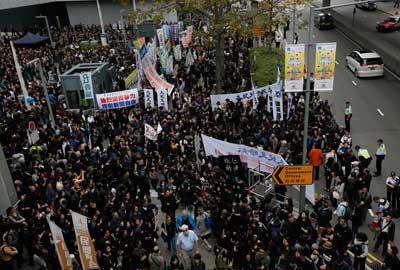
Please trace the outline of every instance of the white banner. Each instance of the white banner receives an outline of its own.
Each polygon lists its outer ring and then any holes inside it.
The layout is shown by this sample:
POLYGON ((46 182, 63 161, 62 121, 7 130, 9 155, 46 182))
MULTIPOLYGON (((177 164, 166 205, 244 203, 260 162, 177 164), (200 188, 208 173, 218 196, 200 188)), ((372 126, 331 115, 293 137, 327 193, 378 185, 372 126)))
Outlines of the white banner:
POLYGON ((164 21, 168 23, 169 25, 170 23, 174 24, 178 22, 178 18, 176 9, 172 9, 171 11, 165 14, 164 15, 164 21))
POLYGON ((267 90, 267 111, 270 112, 273 110, 273 102, 276 89, 271 87, 268 87, 267 90))
POLYGON ((188 48, 192 40, 193 32, 193 26, 188 26, 185 31, 180 34, 184 34, 183 35, 181 39, 182 44, 184 48, 188 48))
POLYGON ((94 247, 93 242, 89 233, 87 221, 87 217, 77 213, 70 210, 71 215, 75 232, 76 238, 82 266, 82 270, 87 270, 100 269, 100 268, 97 262, 97 255, 94 247))
POLYGON ((152 107, 150 108, 154 108, 154 93, 153 89, 144 89, 144 94, 145 108, 152 107))
POLYGON ((69 251, 65 243, 65 242, 61 228, 56 225, 53 221, 52 222, 48 216, 47 219, 49 225, 56 251, 59 262, 62 270, 71 270, 73 269, 72 264, 72 262, 69 251))
POLYGON ((292 105, 293 101, 293 95, 290 93, 288 93, 287 98, 288 96, 287 103, 287 112, 286 119, 289 119, 292 105))
POLYGON ((176 45, 173 47, 173 51, 174 55, 176 61, 180 61, 182 58, 181 45, 176 45))
POLYGON ((335 72, 336 56, 336 43, 317 43, 316 46, 315 62, 314 79, 314 91, 332 91, 333 89, 334 76, 335 72))
POLYGON ((285 48, 285 92, 303 92, 304 76, 304 64, 305 44, 288 44, 285 48))
POLYGON ((93 85, 92 81, 91 72, 85 72, 80 74, 80 78, 83 90, 84 90, 84 93, 85 99, 93 99, 93 85))
POLYGON ((283 93, 281 88, 277 88, 276 90, 275 88, 275 92, 273 96, 273 120, 275 121, 279 120, 282 121, 283 119, 283 93))
MULTIPOLYGON (((239 155, 242 162, 247 164, 248 168, 259 168, 261 172, 272 173, 275 167, 281 165, 287 165, 286 161, 279 155, 274 153, 243 145, 231 143, 213 138, 202 134, 202 139, 205 152, 207 156, 211 156, 218 157, 224 155, 239 155)), ((309 201, 313 204, 315 203, 315 189, 314 185, 306 185, 306 196, 309 201)))
POLYGON ((158 108, 162 108, 167 111, 168 111, 168 95, 167 90, 161 89, 160 89, 156 91, 157 93, 158 108))
POLYGON ((241 100, 246 107, 249 103, 249 101, 253 100, 253 93, 255 93, 257 98, 261 96, 265 96, 269 95, 268 90, 270 88, 272 94, 272 90, 281 87, 279 83, 276 83, 271 85, 259 88, 252 90, 247 91, 238 93, 227 94, 215 95, 211 95, 211 105, 214 110, 218 107, 217 103, 219 102, 222 106, 224 108, 226 104, 226 100, 229 100, 235 103, 239 100, 241 100))
POLYGON ((156 90, 162 89, 166 89, 167 90, 169 95, 171 94, 175 86, 171 84, 166 81, 156 72, 155 68, 151 63, 147 55, 142 61, 142 65, 144 73, 146 76, 152 87, 156 90))
POLYGON ((158 134, 156 129, 155 129, 151 126, 147 124, 145 124, 145 137, 151 140, 155 141, 157 140, 157 136, 158 134))
POLYGON ((164 47, 164 42, 163 31, 161 27, 160 29, 156 29, 157 36, 159 41, 160 47, 164 47))
POLYGON ((139 100, 138 90, 136 89, 131 89, 129 90, 119 91, 102 94, 96 94, 96 97, 98 105, 100 109, 117 109, 132 106, 138 104, 139 100))

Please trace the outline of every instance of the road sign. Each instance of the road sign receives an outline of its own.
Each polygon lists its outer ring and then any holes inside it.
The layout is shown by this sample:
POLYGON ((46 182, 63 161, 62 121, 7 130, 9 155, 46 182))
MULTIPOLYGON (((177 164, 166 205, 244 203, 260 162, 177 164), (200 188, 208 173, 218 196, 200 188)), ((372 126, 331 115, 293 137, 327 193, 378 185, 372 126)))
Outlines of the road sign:
POLYGON ((272 175, 274 182, 278 185, 309 185, 313 184, 313 166, 309 165, 302 165, 298 166, 280 166, 276 167, 272 175))

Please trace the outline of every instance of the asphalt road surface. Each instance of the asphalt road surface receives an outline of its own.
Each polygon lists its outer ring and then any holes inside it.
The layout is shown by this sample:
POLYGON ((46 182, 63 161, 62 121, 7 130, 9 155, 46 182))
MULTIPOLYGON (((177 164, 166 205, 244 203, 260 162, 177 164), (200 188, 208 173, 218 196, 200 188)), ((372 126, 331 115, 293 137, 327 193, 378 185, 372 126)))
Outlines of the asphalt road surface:
MULTIPOLYGON (((359 48, 350 39, 336 29, 332 30, 325 30, 321 31, 314 28, 313 42, 337 42, 336 67, 336 71, 333 91, 321 93, 322 98, 328 100, 332 107, 335 118, 339 124, 344 125, 344 106, 346 101, 351 101, 353 112, 353 117, 351 121, 351 133, 353 140, 353 147, 358 144, 363 148, 367 148, 372 156, 375 152, 377 147, 376 140, 382 138, 387 148, 387 157, 383 163, 382 177, 373 178, 371 189, 372 196, 386 196, 386 188, 385 181, 391 171, 395 171, 397 175, 400 174, 399 162, 398 161, 400 150, 400 140, 398 139, 400 135, 400 79, 389 72, 385 70, 385 74, 383 78, 378 78, 358 79, 354 75, 345 65, 345 58, 347 54, 359 48)), ((299 43, 306 43, 308 27, 301 29, 295 29, 299 36, 299 43)), ((374 243, 372 233, 365 224, 360 230, 368 234, 370 241, 370 252, 374 243)), ((397 228, 395 238, 397 245, 400 243, 400 223, 398 218, 395 222, 397 228)), ((309 14, 308 9, 303 11, 303 16, 297 20, 297 24, 307 20, 309 14)), ((316 192, 323 193, 324 181, 320 181, 316 186, 316 192)), ((382 259, 381 250, 376 253, 370 255, 382 259)), ((375 171, 375 159, 370 166, 371 172, 375 171)), ((292 32, 288 32, 287 36, 289 41, 291 41, 292 32)), ((372 217, 368 215, 367 223, 372 222, 372 217)), ((314 66, 314 58, 312 57, 311 66, 314 66)), ((398 36, 399 33, 392 33, 398 36)), ((371 22, 364 22, 367 24, 371 22)))

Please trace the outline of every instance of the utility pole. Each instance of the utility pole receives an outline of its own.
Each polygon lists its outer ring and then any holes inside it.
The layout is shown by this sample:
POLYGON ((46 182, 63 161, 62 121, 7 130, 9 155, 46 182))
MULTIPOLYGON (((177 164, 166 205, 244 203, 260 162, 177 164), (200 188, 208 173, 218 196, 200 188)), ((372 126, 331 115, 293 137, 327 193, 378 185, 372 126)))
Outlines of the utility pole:
POLYGON ((48 108, 50 120, 52 127, 55 128, 55 120, 51 104, 48 93, 47 84, 46 78, 45 78, 41 62, 39 58, 37 58, 27 63, 28 65, 37 63, 39 71, 41 82, 43 89, 45 95, 46 101, 48 108))
MULTIPOLYGON (((311 46, 315 45, 312 43, 314 22, 313 20, 314 12, 327 9, 334 8, 342 7, 371 2, 378 2, 376 1, 372 1, 366 0, 368 1, 350 2, 350 3, 334 5, 317 8, 310 6, 310 11, 308 23, 308 28, 307 49, 306 53, 307 53, 306 63, 307 71, 305 98, 305 110, 304 119, 303 142, 303 150, 302 163, 306 166, 307 156, 307 145, 308 133, 309 111, 309 107, 311 87, 311 46)), ((305 196, 306 188, 303 184, 300 188, 299 209, 301 213, 305 208, 305 196)))
POLYGON ((296 0, 293 0, 293 22, 292 37, 292 43, 295 44, 295 37, 296 21, 296 0))
POLYGON ((126 46, 127 47, 128 47, 127 40, 126 32, 125 28, 124 17, 123 19, 123 14, 126 10, 125 9, 121 9, 120 12, 120 17, 122 29, 123 34, 124 38, 124 42, 126 46))
POLYGON ((104 27, 103 18, 101 9, 100 5, 99 0, 96 0, 97 4, 99 18, 100 22, 101 30, 101 34, 100 36, 102 45, 105 46, 107 45, 107 38, 104 27))
POLYGON ((20 63, 19 65, 18 59, 15 48, 13 42, 14 41, 10 41, 10 44, 14 61, 16 70, 17 71, 17 75, 20 82, 21 89, 24 97, 24 103, 28 110, 32 109, 31 108, 30 104, 28 102, 28 98, 29 96, 25 83, 22 73, 20 63))

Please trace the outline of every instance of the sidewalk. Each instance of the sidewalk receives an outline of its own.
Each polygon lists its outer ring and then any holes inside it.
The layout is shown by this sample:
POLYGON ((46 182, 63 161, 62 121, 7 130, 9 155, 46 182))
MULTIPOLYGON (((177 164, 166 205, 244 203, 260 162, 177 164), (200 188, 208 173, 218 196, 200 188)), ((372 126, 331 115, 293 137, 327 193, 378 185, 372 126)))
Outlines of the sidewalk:
POLYGON ((385 13, 389 15, 393 15, 400 14, 400 8, 394 8, 394 3, 393 1, 390 1, 386 2, 377 2, 377 9, 380 11, 385 13))

